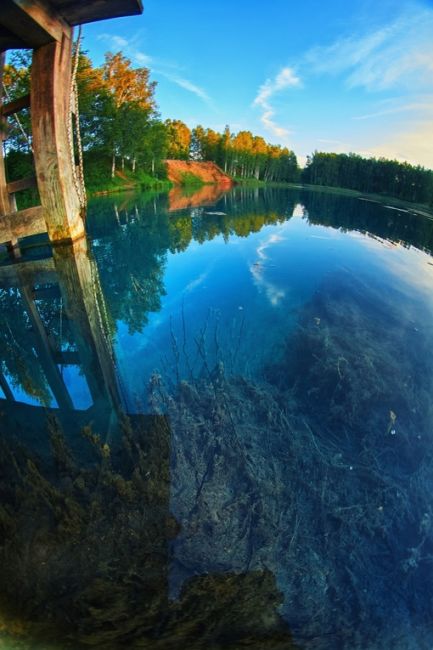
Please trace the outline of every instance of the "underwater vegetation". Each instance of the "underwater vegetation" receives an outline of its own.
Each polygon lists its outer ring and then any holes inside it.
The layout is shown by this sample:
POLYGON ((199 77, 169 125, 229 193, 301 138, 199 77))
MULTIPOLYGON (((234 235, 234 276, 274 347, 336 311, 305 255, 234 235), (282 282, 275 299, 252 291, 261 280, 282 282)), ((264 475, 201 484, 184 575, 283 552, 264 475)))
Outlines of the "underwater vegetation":
POLYGON ((343 275, 329 278, 300 311, 296 328, 289 332, 277 358, 267 364, 261 381, 230 372, 222 361, 208 365, 203 347, 203 370, 167 386, 157 373, 151 379, 148 398, 154 414, 123 417, 118 437, 109 437, 87 425, 77 429, 73 446, 57 420, 49 415, 47 432, 52 452, 42 455, 5 429, 0 445, 0 648, 86 648, 237 649, 426 648, 433 640, 433 506, 431 498, 433 481, 431 327, 418 327, 416 298, 401 311, 395 298, 343 275))

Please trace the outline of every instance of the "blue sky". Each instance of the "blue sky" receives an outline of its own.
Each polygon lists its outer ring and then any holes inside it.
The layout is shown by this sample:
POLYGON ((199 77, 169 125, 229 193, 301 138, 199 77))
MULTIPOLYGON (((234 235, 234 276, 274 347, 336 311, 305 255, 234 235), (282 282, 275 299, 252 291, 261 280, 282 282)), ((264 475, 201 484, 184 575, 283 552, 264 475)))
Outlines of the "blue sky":
POLYGON ((362 154, 396 158, 433 168, 433 0, 269 0, 265 3, 257 0, 144 0, 144 15, 91 24, 84 27, 84 46, 96 65, 102 64, 105 51, 122 51, 137 66, 150 67, 152 79, 157 82, 156 98, 162 118, 179 118, 192 127, 198 124, 220 130, 228 123, 232 131, 247 129, 271 142, 288 145, 302 162, 311 151, 354 151, 362 154))

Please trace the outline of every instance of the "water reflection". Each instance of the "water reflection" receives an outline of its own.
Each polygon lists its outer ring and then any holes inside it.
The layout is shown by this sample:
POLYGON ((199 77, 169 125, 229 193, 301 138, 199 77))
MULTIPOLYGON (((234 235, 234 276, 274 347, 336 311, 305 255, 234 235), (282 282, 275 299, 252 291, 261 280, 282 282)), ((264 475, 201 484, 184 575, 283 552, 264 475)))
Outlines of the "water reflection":
MULTIPOLYGON (((423 296, 374 281, 359 268, 359 276, 329 263, 337 254, 330 247, 336 229, 353 229, 429 251, 433 223, 387 213, 387 230, 381 213, 364 204, 356 223, 354 214, 362 202, 318 195, 238 189, 221 197, 213 208, 197 206, 170 215, 165 195, 100 201, 89 216, 90 243, 83 241, 0 267, 1 370, 0 515, 0 641, 5 647, 192 648, 415 648, 428 646, 433 637, 431 594, 433 547, 431 394, 433 390, 431 312, 423 296), (273 318, 290 303, 299 281, 291 268, 289 277, 277 273, 301 222, 291 255, 294 259, 307 220, 328 227, 316 232, 312 256, 328 251, 323 263, 330 269, 299 301, 288 326, 274 334, 259 328, 251 333, 256 342, 274 335, 275 345, 259 377, 240 372, 239 358, 254 354, 238 294, 234 299, 239 320, 225 333, 209 322, 197 337, 182 331, 182 310, 176 301, 180 325, 169 328, 170 374, 152 373, 145 401, 131 399, 131 364, 122 369, 119 331, 132 338, 154 326, 153 316, 166 309, 167 267, 182 252, 208 242, 253 239, 254 256, 245 258, 246 276, 257 294, 263 293, 273 318)), ((225 280, 225 302, 233 279, 225 280)))
POLYGON ((282 599, 272 573, 266 569, 197 576, 186 579, 176 600, 169 600, 170 541, 179 533, 179 525, 170 512, 170 420, 164 416, 129 415, 124 411, 112 343, 113 325, 100 284, 98 270, 84 240, 53 250, 50 258, 1 267, 3 400, 1 418, 2 439, 0 445, 1 538, 0 553, 0 642, 10 647, 112 647, 186 648, 235 647, 240 643, 259 648, 293 647, 288 627, 276 610, 282 599), (70 365, 78 367, 91 399, 86 407, 72 398, 78 373, 69 386, 63 368, 70 365))

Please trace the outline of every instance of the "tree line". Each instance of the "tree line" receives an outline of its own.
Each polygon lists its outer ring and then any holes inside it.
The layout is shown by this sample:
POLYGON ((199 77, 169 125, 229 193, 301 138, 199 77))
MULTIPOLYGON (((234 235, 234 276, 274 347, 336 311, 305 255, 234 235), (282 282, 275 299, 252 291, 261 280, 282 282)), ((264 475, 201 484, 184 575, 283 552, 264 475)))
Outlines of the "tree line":
POLYGON ((308 184, 346 188, 374 194, 384 194, 404 200, 433 206, 433 172, 420 166, 416 166, 382 158, 365 158, 353 153, 343 154, 316 152, 307 159, 307 163, 302 172, 302 181, 308 184))
MULTIPOLYGON (((227 173, 235 178, 269 182, 302 182, 308 184, 347 188, 367 193, 384 194, 405 200, 433 206, 433 172, 422 167, 385 159, 365 158, 353 153, 343 154, 316 152, 310 156, 304 169, 300 171, 294 152, 280 145, 269 144, 262 137, 245 130, 233 134, 228 126, 221 132, 199 125, 192 129, 178 119, 161 120, 155 96, 156 84, 150 77, 150 70, 145 67, 134 67, 129 59, 121 53, 107 52, 103 65, 96 67, 85 53, 79 55, 77 77, 82 144, 84 153, 86 185, 91 189, 97 186, 101 188, 113 178, 127 174, 149 181, 166 178, 165 159, 213 161, 227 173)), ((14 180, 26 174, 31 166, 31 128, 29 110, 20 113, 20 123, 13 117, 7 118, 7 124, 0 125, 7 136, 6 148, 9 179, 14 180)), ((29 92, 31 61, 28 51, 13 52, 4 70, 4 82, 8 99, 14 99, 29 92)))
MULTIPOLYGON (((79 54, 77 78, 82 145, 86 164, 86 180, 101 182, 106 175, 114 178, 117 174, 143 172, 153 177, 165 178, 165 159, 198 160, 214 161, 229 175, 266 181, 292 181, 298 179, 298 167, 295 154, 287 148, 267 143, 263 138, 246 131, 231 133, 228 125, 222 133, 200 126, 191 129, 179 119, 161 120, 155 97, 156 82, 150 80, 150 69, 143 67, 134 68, 130 60, 121 53, 108 52, 102 65, 96 68, 86 54, 79 54)), ((16 52, 11 56, 5 69, 4 80, 8 95, 12 99, 29 92, 31 61, 28 53, 16 52)), ((8 141, 7 150, 10 161, 16 166, 21 158, 15 154, 29 154, 31 146, 31 125, 28 113, 22 116, 21 127, 13 117, 8 120, 7 131, 8 141), (23 131, 29 134, 28 139, 23 135, 23 131)))

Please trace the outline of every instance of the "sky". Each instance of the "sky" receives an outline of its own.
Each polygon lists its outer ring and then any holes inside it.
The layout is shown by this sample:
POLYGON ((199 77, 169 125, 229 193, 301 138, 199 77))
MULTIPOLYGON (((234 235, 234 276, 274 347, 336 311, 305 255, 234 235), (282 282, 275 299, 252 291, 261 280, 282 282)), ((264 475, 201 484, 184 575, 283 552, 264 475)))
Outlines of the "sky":
POLYGON ((287 146, 295 152, 301 165, 312 151, 353 152, 396 159, 433 168, 433 0, 266 0, 200 0, 143 0, 145 10, 141 16, 121 18, 83 26, 83 46, 96 66, 101 64, 107 51, 121 51, 137 66, 148 67, 157 86, 155 95, 161 117, 182 120, 191 128, 198 124, 220 131, 228 124, 232 132, 249 130, 270 142, 287 146))

